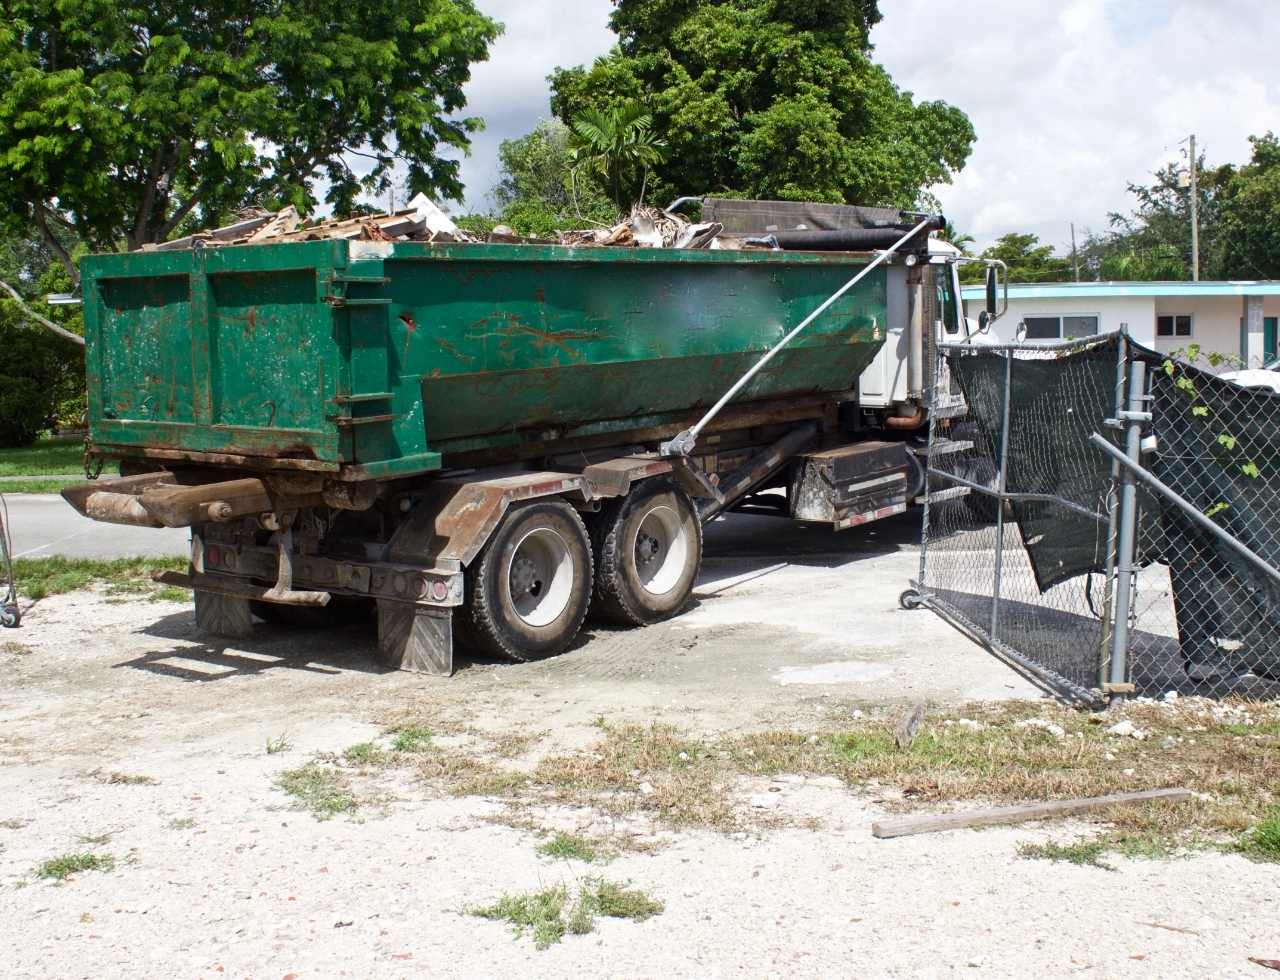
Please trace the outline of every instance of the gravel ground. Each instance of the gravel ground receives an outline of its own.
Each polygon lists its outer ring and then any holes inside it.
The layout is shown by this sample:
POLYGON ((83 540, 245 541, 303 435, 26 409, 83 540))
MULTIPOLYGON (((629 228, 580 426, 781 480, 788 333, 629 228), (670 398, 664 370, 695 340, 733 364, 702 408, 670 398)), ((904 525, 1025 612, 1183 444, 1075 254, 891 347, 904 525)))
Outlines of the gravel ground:
MULTIPOLYGON (((906 522, 848 542, 733 522, 712 532, 696 608, 671 623, 633 633, 597 632, 557 661, 519 666, 471 662, 448 682, 372 669, 373 636, 363 628, 304 634, 267 629, 237 647, 208 643, 196 636, 188 606, 116 601, 91 591, 45 600, 28 611, 23 629, 0 636, 27 649, 0 648, 0 961, 10 977, 283 977, 564 976, 933 976, 1266 977, 1247 957, 1280 958, 1280 895, 1274 867, 1220 853, 1167 861, 1112 859, 1113 871, 1018 858, 1017 845, 1089 832, 1085 824, 1033 825, 877 841, 869 833, 883 806, 828 779, 743 780, 737 803, 774 821, 774 829, 727 834, 631 826, 656 845, 649 853, 624 852, 604 867, 538 856, 538 829, 509 825, 494 799, 448 797, 393 773, 383 776, 381 797, 355 814, 319 822, 274 786, 279 773, 383 733, 390 717, 413 717, 458 739, 514 731, 543 736, 517 764, 598 738, 593 719, 667 720, 698 734, 812 722, 888 702, 1036 696, 1035 688, 925 613, 902 613, 893 603, 914 561, 906 522), (643 889, 666 907, 646 922, 600 919, 595 931, 540 951, 505 925, 467 914, 503 894, 578 881, 595 873, 643 889), (34 875, 41 861, 84 850, 112 854, 116 867, 51 883, 34 875), (288 750, 267 754, 267 741, 285 735, 288 750)), ((542 829, 598 831, 599 815, 562 805, 535 814, 542 829)))

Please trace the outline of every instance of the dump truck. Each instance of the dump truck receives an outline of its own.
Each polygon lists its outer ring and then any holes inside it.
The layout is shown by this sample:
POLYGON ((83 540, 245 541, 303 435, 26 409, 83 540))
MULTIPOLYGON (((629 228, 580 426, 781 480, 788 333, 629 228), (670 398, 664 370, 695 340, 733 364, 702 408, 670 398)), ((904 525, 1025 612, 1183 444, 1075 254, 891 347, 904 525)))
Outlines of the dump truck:
POLYGON ((244 637, 259 619, 302 627, 376 615, 378 655, 388 666, 442 675, 452 673, 455 643, 518 662, 555 655, 569 647, 588 616, 632 628, 674 616, 687 604, 700 569, 703 524, 728 510, 743 509, 845 530, 904 511, 924 489, 923 436, 928 421, 964 414, 963 398, 944 383, 930 391, 935 343, 979 339, 995 315, 998 272, 988 269, 988 307, 976 323, 963 315, 957 273, 960 253, 934 236, 941 217, 847 207, 705 200, 703 217, 716 219, 703 247, 598 247, 499 241, 295 240, 88 256, 82 263, 90 457, 120 471, 70 488, 63 495, 79 512, 100 522, 191 529, 190 570, 159 574, 160 582, 192 588, 198 628, 217 636, 244 637))

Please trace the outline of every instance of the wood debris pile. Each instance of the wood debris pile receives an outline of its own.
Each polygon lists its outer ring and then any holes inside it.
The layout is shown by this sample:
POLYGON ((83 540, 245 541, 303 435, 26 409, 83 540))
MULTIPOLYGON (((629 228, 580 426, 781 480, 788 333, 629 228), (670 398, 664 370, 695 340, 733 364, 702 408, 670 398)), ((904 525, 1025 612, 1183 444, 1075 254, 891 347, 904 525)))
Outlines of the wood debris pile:
POLYGON ((626 220, 610 228, 565 231, 550 239, 521 238, 509 227, 499 226, 487 235, 476 235, 460 228, 426 196, 420 193, 410 201, 406 209, 392 213, 313 222, 303 219, 292 205, 274 213, 262 210, 246 213, 235 223, 162 243, 142 246, 144 250, 169 250, 251 244, 316 241, 330 239, 399 242, 436 242, 557 244, 570 246, 631 247, 737 250, 752 247, 758 243, 724 234, 722 223, 691 223, 679 215, 657 208, 638 206, 626 220))

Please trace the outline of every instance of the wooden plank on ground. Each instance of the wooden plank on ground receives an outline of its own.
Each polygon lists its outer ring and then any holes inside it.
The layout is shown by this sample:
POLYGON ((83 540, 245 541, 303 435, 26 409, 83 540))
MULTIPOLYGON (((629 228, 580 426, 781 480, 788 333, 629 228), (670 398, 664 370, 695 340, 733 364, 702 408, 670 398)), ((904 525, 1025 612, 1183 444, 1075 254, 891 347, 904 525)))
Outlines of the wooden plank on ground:
POLYGON ((1185 788, 1171 788, 1084 798, 949 813, 908 817, 875 822, 872 827, 873 837, 890 838, 962 828, 998 824, 1010 824, 1071 815, 1114 807, 1156 801, 1178 801, 1191 798, 1194 794, 1185 788))

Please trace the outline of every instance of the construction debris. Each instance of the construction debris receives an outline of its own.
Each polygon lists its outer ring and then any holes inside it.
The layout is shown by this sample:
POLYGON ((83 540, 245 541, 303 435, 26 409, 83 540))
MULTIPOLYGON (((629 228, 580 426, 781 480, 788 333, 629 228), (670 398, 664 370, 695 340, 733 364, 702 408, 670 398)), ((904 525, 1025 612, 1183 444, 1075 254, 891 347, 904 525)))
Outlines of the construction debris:
POLYGON ((342 239, 364 241, 475 242, 585 246, 739 250, 749 246, 743 239, 724 235, 722 223, 714 222, 692 224, 679 215, 655 207, 637 206, 626 220, 610 228, 565 231, 549 239, 520 238, 510 227, 501 224, 486 236, 475 235, 458 227, 435 203, 421 193, 413 198, 406 209, 381 215, 367 215, 314 222, 303 219, 292 205, 274 213, 258 210, 243 213, 237 222, 220 228, 203 231, 167 242, 141 246, 145 250, 169 250, 237 245, 342 239))

